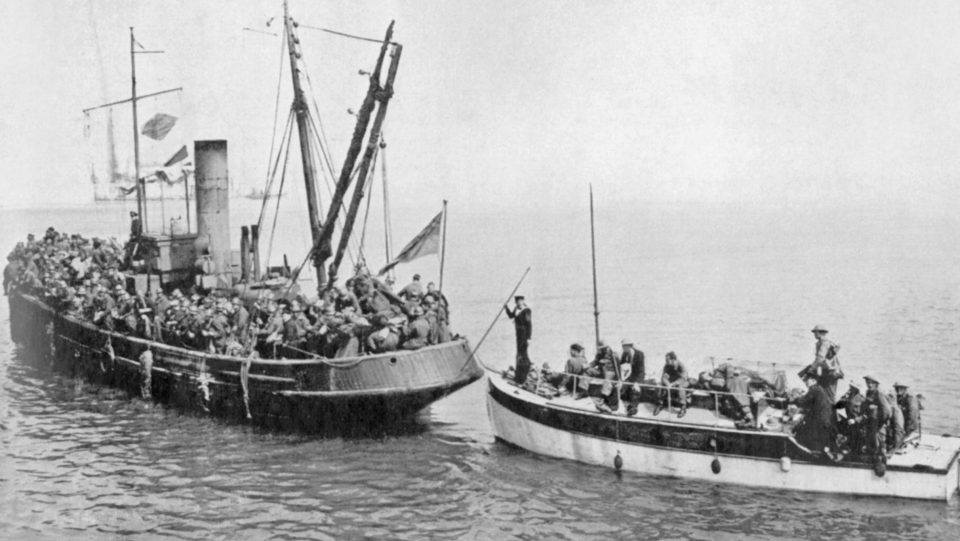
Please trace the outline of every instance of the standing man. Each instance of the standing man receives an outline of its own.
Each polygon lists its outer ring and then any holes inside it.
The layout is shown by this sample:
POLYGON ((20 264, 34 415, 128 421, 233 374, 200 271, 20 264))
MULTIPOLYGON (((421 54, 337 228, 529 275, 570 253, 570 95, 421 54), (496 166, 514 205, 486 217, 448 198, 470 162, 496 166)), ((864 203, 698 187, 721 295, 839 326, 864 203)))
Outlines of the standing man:
POLYGON ((629 373, 623 381, 631 385, 625 385, 622 390, 624 395, 623 398, 627 400, 627 415, 632 416, 636 414, 638 410, 638 405, 641 399, 642 389, 640 386, 645 380, 645 360, 644 353, 634 348, 633 340, 624 339, 621 343, 622 345, 622 352, 620 360, 620 366, 627 365, 629 368, 629 373))
POLYGON ((514 321, 517 349, 515 372, 515 381, 522 385, 525 381, 531 366, 531 362, 528 355, 528 350, 529 342, 532 336, 532 312, 525 302, 525 298, 522 294, 514 297, 515 305, 513 309, 506 305, 504 307, 508 317, 514 321))
POLYGON ((409 303, 418 303, 423 295, 424 293, 424 289, 420 281, 421 277, 419 274, 414 274, 412 282, 398 292, 397 296, 409 303))
POLYGON ((840 367, 838 354, 840 346, 826 338, 829 330, 817 324, 811 331, 814 335, 816 340, 815 349, 815 358, 813 362, 802 370, 798 375, 804 380, 808 374, 816 378, 819 385, 826 393, 832 404, 836 402, 837 381, 843 378, 843 373, 840 367))

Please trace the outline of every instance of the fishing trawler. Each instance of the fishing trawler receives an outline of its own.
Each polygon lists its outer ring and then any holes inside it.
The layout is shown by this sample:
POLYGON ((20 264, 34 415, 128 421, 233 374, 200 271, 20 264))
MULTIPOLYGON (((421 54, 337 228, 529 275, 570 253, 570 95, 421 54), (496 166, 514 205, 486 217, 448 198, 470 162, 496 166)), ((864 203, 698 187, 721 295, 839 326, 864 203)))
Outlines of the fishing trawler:
MULTIPOLYGON (((795 431, 804 418, 784 391, 784 365, 729 362, 726 367, 735 378, 750 373, 750 383, 731 393, 723 380, 685 390, 679 409, 674 393, 655 378, 629 383, 584 375, 565 376, 570 391, 555 389, 539 371, 523 382, 514 382, 512 370, 501 373, 488 367, 487 410, 494 435, 500 441, 542 455, 633 472, 774 489, 948 501, 956 497, 960 484, 960 437, 917 430, 888 449, 869 451, 859 445, 851 445, 847 452, 812 446, 795 431), (599 404, 590 397, 602 396, 604 386, 612 387, 615 404, 599 404), (627 408, 620 398, 632 394, 639 397, 627 408)), ((598 350, 600 342, 596 288, 596 266, 594 262, 594 320, 598 350)), ((593 236, 593 199, 591 190, 591 232, 593 236)))
MULTIPOLYGON (((451 339, 422 347, 366 354, 326 357, 318 353, 277 344, 274 358, 230 355, 181 347, 128 333, 116 332, 62 311, 35 291, 13 289, 9 295, 12 339, 71 374, 124 389, 135 395, 192 411, 274 428, 318 432, 358 426, 386 425, 413 414, 442 397, 482 377, 467 338, 454 335, 451 339)), ((296 289, 299 270, 275 273, 261 272, 258 225, 241 227, 240 251, 233 249, 230 239, 227 141, 206 139, 193 144, 195 191, 196 213, 196 230, 190 230, 188 205, 186 232, 157 233, 146 230, 145 177, 141 176, 138 152, 135 152, 139 222, 145 229, 130 236, 133 250, 144 258, 127 273, 127 288, 139 292, 195 286, 206 292, 280 298, 296 289)), ((369 88, 357 115, 357 124, 325 218, 320 218, 316 179, 314 119, 300 83, 303 70, 298 26, 283 3, 283 42, 289 57, 294 95, 287 127, 288 137, 297 125, 313 246, 303 260, 314 264, 318 296, 336 286, 339 268, 357 216, 374 157, 383 144, 381 131, 403 46, 392 40, 393 22, 381 41, 375 69, 369 75, 369 88), (335 251, 331 241, 341 218, 339 241, 335 251), (382 66, 389 52, 390 63, 384 80, 382 66), (352 183, 352 199, 345 201, 352 183)), ((395 257, 388 267, 426 252, 421 238, 395 257)), ((139 134, 136 77, 132 76, 133 97, 117 103, 132 103, 135 134, 139 134)), ((131 27, 131 60, 140 52, 131 27)))

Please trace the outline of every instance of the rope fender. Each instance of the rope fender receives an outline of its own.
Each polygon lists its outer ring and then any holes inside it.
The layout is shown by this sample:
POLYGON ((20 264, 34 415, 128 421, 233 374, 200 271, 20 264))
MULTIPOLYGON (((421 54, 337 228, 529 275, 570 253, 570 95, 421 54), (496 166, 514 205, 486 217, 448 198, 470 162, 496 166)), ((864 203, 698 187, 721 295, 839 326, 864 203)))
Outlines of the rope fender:
POLYGON ((243 401, 247 420, 252 419, 252 417, 249 405, 249 397, 248 382, 249 372, 252 362, 252 358, 247 358, 241 366, 240 373, 241 386, 243 395, 243 401))
POLYGON ((151 349, 146 349, 140 354, 139 358, 141 374, 141 397, 145 400, 150 400, 152 397, 151 391, 153 355, 151 349))
POLYGON ((199 369, 198 383, 201 396, 201 404, 205 412, 209 413, 209 409, 208 406, 210 398, 210 393, 209 384, 210 378, 206 366, 206 358, 202 357, 199 369))

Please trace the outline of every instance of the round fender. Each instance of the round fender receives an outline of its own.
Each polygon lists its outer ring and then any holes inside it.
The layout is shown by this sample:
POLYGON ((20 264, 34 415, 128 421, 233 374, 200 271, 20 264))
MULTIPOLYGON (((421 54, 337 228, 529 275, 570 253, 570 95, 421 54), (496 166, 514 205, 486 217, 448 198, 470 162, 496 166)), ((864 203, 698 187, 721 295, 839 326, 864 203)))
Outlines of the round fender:
POLYGON ((780 460, 780 467, 783 472, 789 472, 792 466, 792 462, 790 458, 786 456, 782 456, 780 460))
POLYGON ((623 465, 623 460, 621 455, 619 451, 618 452, 614 459, 613 463, 616 470, 619 471, 622 469, 623 465))
POLYGON ((719 474, 721 471, 721 466, 720 462, 718 458, 714 458, 711 463, 711 469, 714 474, 719 474))

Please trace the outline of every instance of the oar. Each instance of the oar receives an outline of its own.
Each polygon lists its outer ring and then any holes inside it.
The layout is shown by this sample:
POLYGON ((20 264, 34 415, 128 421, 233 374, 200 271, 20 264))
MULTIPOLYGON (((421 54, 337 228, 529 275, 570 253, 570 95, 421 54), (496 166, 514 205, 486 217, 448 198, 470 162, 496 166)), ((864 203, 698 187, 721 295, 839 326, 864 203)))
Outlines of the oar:
POLYGON ((508 296, 506 300, 502 305, 491 323, 482 337, 473 350, 468 358, 468 363, 470 358, 473 358, 475 354, 479 349, 489 334, 503 312, 507 304, 517 291, 530 270, 530 267, 527 268, 516 285, 508 296))

